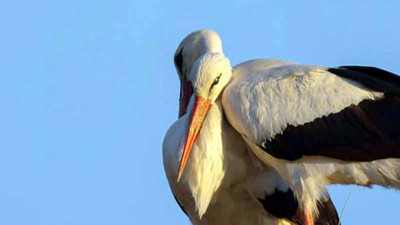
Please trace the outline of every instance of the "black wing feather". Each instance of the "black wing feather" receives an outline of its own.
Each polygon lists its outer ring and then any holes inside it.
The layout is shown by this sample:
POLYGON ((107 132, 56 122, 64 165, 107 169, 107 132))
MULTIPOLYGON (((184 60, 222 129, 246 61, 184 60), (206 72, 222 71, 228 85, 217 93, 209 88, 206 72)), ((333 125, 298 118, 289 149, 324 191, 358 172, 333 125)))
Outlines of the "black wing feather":
POLYGON ((356 81, 360 83, 373 90, 387 94, 395 96, 400 97, 400 77, 393 73, 374 67, 350 66, 342 66, 338 68, 331 68, 327 70, 336 75, 356 81))
POLYGON ((386 71, 371 67, 346 66, 335 69, 329 69, 328 71, 342 77, 354 80, 361 83, 372 90, 385 93, 384 98, 377 100, 365 100, 356 105, 352 105, 337 113, 315 119, 314 121, 296 127, 289 125, 282 134, 278 134, 271 140, 267 140, 260 144, 261 148, 266 151, 274 157, 289 160, 295 160, 305 156, 324 156, 349 161, 370 161, 388 158, 400 158, 400 78, 396 75, 386 71))
MULTIPOLYGON (((266 195, 262 198, 258 199, 268 213, 278 218, 284 218, 288 220, 297 225, 301 225, 303 221, 303 212, 300 210, 298 202, 292 191, 290 189, 286 192, 280 191, 276 189, 272 194, 266 195)), ((318 204, 319 216, 315 220, 315 225, 340 225, 339 221, 339 217, 335 207, 333 203, 329 197, 328 200, 318 204)))

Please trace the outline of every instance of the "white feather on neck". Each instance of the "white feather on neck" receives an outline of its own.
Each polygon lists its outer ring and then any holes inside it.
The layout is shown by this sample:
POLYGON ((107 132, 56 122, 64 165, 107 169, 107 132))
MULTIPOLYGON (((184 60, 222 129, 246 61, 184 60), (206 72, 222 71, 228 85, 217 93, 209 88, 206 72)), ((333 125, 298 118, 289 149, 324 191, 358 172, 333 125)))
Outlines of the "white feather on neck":
MULTIPOLYGON (((197 138, 193 146, 192 151, 187 164, 186 170, 183 175, 183 182, 187 182, 194 198, 199 217, 201 218, 206 211, 221 184, 225 174, 224 163, 223 164, 224 154, 222 139, 222 132, 223 114, 221 105, 217 103, 212 104, 197 138)), ((189 105, 190 111, 190 115, 193 108, 193 100, 189 105)))

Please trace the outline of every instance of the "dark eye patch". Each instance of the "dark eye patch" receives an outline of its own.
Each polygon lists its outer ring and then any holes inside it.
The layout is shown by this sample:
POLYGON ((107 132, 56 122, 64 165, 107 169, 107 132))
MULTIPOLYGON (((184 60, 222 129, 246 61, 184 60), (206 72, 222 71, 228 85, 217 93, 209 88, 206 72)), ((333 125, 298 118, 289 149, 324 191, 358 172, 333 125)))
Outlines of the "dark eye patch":
POLYGON ((217 84, 218 84, 219 81, 222 74, 221 72, 217 78, 216 77, 210 88, 210 90, 217 84))

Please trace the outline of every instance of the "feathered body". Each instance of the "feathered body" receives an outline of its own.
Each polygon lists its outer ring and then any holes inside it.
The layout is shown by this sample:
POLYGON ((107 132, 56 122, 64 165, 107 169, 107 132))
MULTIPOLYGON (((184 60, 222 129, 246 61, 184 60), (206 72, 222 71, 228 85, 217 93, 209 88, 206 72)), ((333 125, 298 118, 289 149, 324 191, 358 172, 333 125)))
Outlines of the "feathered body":
POLYGON ((163 161, 168 180, 173 193, 193 224, 210 225, 278 225, 291 224, 283 219, 279 219, 268 214, 258 200, 252 196, 249 190, 251 188, 260 194, 271 193, 277 188, 283 191, 288 188, 284 183, 274 171, 253 164, 239 134, 235 132, 225 120, 221 105, 217 102, 211 106, 203 125, 202 129, 193 147, 193 153, 189 160, 187 168, 180 182, 176 182, 178 167, 191 115, 186 114, 173 124, 166 134, 163 145, 163 161), (262 190, 257 190, 257 182, 268 183, 262 190))
POLYGON ((274 167, 293 190, 305 209, 317 213, 317 202, 326 196, 325 185, 334 183, 357 184, 367 186, 374 184, 399 188, 400 162, 400 110, 400 100, 396 91, 400 90, 400 78, 385 71, 374 68, 358 67, 358 72, 344 68, 346 75, 331 72, 328 68, 299 65, 272 60, 256 60, 241 64, 234 68, 231 81, 225 88, 222 99, 224 111, 231 125, 238 131, 251 149, 263 162, 274 167), (360 75, 360 69, 365 73, 360 75))

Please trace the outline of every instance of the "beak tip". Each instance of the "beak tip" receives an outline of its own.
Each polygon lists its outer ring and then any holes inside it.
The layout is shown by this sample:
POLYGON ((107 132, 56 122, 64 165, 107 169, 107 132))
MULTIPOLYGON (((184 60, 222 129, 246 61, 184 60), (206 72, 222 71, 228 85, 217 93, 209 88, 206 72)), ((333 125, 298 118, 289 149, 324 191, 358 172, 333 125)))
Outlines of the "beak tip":
POLYGON ((182 173, 180 170, 177 177, 177 183, 179 183, 182 175, 182 173))

